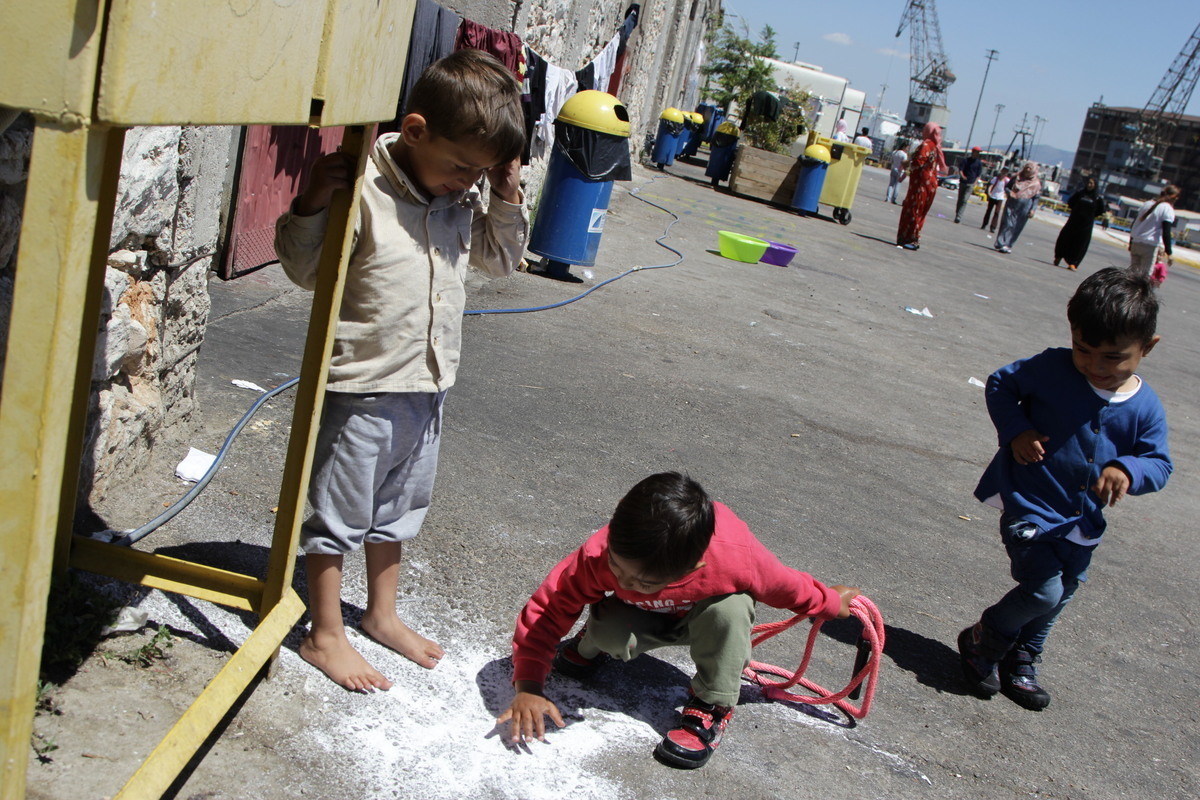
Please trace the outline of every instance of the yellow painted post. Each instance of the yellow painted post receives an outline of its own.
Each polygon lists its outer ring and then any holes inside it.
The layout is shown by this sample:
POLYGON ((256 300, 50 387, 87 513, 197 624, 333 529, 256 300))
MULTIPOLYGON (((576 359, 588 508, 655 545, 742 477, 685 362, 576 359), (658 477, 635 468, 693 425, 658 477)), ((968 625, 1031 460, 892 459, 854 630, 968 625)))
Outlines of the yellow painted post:
POLYGON ((0 105, 30 111, 41 119, 52 120, 65 125, 86 124, 90 119, 107 4, 106 0, 40 0, 35 3, 24 0, 0 0, 0 98, 0 105))
POLYGON ((370 149, 363 126, 346 127, 341 150, 357 157, 357 178, 353 193, 338 192, 331 201, 329 224, 318 270, 300 378, 297 386, 288 452, 283 474, 263 600, 264 613, 270 610, 290 587, 306 492, 309 481, 317 427, 322 409, 328 362, 331 355, 345 275, 345 266, 350 252, 362 177, 370 149))
POLYGON ((79 493, 80 469, 84 456, 88 410, 90 406, 93 368, 103 304, 107 257, 119 183, 125 135, 124 128, 110 128, 104 139, 104 169, 101 176, 92 241, 90 268, 82 282, 84 289, 84 301, 80 309, 78 355, 75 363, 73 383, 66 386, 72 393, 72 402, 67 421, 64 466, 60 491, 60 503, 54 559, 54 573, 57 578, 66 572, 70 556, 75 511, 79 493))
POLYGON ((249 576, 153 553, 149 553, 82 537, 74 537, 71 541, 69 565, 130 583, 203 600, 239 610, 261 613, 261 605, 265 582, 249 576))
POLYGON ((275 607, 261 622, 147 758, 118 794, 115 800, 158 800, 170 786, 262 668, 273 656, 280 643, 303 613, 304 605, 296 593, 289 590, 275 607))
POLYGON ((23 798, 48 591, 65 474, 79 468, 78 460, 67 462, 76 430, 71 417, 79 407, 75 377, 81 369, 90 372, 92 353, 81 354, 95 330, 84 330, 95 319, 97 294, 92 286, 97 268, 102 281, 108 231, 101 208, 106 198, 110 207, 120 161, 122 134, 102 129, 42 123, 36 128, 25 205, 9 332, 3 390, 0 394, 0 581, 0 715, 0 800, 23 798))

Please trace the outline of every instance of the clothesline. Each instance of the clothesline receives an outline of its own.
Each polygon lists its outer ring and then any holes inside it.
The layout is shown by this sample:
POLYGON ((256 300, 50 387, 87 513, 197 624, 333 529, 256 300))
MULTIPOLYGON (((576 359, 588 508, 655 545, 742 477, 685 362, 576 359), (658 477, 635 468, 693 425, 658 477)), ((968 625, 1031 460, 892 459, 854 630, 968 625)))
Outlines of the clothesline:
POLYGON ((398 107, 398 117, 402 116, 407 97, 416 79, 426 67, 455 50, 469 47, 490 53, 507 66, 522 83, 522 102, 526 117, 527 147, 522 160, 527 164, 531 157, 542 158, 548 154, 554 139, 553 122, 565 102, 578 91, 597 89, 617 95, 625 73, 624 57, 629 38, 637 24, 641 5, 634 3, 627 9, 622 25, 599 52, 579 70, 571 70, 554 64, 524 43, 517 34, 493 29, 462 17, 431 0, 418 0, 414 16, 404 83, 398 107))

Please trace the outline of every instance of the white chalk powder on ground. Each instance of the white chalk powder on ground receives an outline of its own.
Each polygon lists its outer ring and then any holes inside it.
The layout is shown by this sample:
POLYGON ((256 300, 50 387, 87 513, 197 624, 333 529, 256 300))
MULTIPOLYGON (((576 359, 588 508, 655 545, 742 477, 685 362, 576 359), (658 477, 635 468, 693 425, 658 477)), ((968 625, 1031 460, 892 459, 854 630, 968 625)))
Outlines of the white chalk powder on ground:
MULTIPOLYGON (((464 641, 442 640, 448 656, 430 673, 402 663, 385 667, 395 683, 392 689, 369 698, 340 697, 320 687, 330 697, 314 736, 334 758, 355 759, 368 784, 383 797, 409 796, 418 785, 421 798, 510 797, 526 800, 559 800, 563 797, 607 799, 621 795, 619 783, 591 772, 588 765, 601 754, 627 750, 632 757, 647 757, 659 737, 649 725, 621 714, 585 708, 586 721, 578 721, 578 709, 563 708, 576 716, 565 729, 547 732, 547 743, 533 741, 519 751, 510 750, 492 719, 497 710, 487 708, 483 693, 506 703, 512 693, 507 684, 508 661, 496 663, 502 653, 486 653, 464 641), (503 672, 504 686, 487 686, 503 672)), ((354 642, 372 659, 379 658, 360 636, 354 642)), ((321 675, 312 680, 328 683, 321 675)))
MULTIPOLYGON (((523 800, 611 800, 628 795, 616 776, 603 775, 604 759, 648 759, 661 736, 647 720, 674 712, 668 703, 682 701, 683 690, 622 698, 631 713, 601 708, 613 705, 611 694, 560 683, 552 693, 569 725, 560 731, 547 719, 547 742, 532 741, 519 749, 510 749, 493 719, 511 701, 509 643, 481 625, 461 624, 450 634, 439 633, 437 621, 422 619, 415 604, 405 604, 404 614, 414 627, 432 634, 448 653, 435 670, 424 670, 355 631, 350 632, 352 644, 395 683, 389 691, 366 695, 344 692, 288 648, 281 649, 280 668, 293 675, 305 675, 302 685, 314 708, 304 732, 279 747, 310 751, 296 754, 301 763, 327 758, 329 767, 379 798, 519 798, 523 800)), ((203 631, 165 596, 154 590, 140 605, 156 623, 211 639, 215 629, 236 644, 250 634, 240 618, 223 608, 196 601, 208 623, 203 631)))
MULTIPOLYGON (((371 798, 562 800, 618 800, 640 796, 648 787, 633 790, 612 770, 622 764, 648 762, 662 732, 673 724, 693 668, 683 648, 667 648, 622 667, 637 672, 625 681, 601 671, 594 688, 552 675, 546 692, 559 706, 568 725, 560 730, 547 720, 547 742, 532 741, 516 750, 506 745, 508 725, 498 728, 493 721, 512 699, 509 634, 486 620, 463 620, 439 598, 421 597, 403 605, 402 614, 413 627, 436 639, 448 653, 435 670, 424 670, 352 629, 351 643, 394 682, 392 690, 366 695, 345 692, 297 656, 293 640, 280 651, 282 678, 302 688, 308 715, 303 729, 273 749, 308 767, 314 788, 320 786, 320 775, 371 798)), ((186 615, 165 595, 153 590, 141 604, 153 622, 209 639, 222 636, 237 645, 250 633, 240 617, 218 606, 191 600, 192 613, 186 615)), ((892 767, 923 777, 907 760, 846 736, 826 706, 808 713, 780 703, 756 704, 758 689, 748 686, 743 689, 743 703, 752 703, 752 713, 801 725, 868 750, 892 767)), ((665 800, 672 797, 658 785, 653 796, 665 800)))

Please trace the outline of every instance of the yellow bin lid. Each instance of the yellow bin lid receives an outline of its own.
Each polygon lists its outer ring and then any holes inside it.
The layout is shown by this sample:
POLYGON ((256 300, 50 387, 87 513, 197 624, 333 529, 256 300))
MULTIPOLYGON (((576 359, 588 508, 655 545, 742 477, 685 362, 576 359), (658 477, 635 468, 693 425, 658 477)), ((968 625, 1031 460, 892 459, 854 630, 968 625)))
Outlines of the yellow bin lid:
POLYGON ((685 112, 689 117, 693 123, 697 124, 701 124, 704 122, 704 118, 702 114, 698 112, 685 112))
POLYGON ((807 147, 804 152, 804 156, 829 163, 833 160, 829 149, 821 144, 812 144, 807 147))
POLYGON ((683 112, 675 107, 668 107, 660 114, 660 119, 669 121, 670 122, 683 123, 684 119, 683 112))
POLYGON ((577 93, 567 100, 557 116, 557 120, 577 127, 627 138, 630 134, 630 123, 627 109, 614 95, 594 90, 586 90, 577 93))
POLYGON ((740 138, 740 130, 736 123, 727 120, 718 125, 716 132, 724 134, 739 136, 740 138))

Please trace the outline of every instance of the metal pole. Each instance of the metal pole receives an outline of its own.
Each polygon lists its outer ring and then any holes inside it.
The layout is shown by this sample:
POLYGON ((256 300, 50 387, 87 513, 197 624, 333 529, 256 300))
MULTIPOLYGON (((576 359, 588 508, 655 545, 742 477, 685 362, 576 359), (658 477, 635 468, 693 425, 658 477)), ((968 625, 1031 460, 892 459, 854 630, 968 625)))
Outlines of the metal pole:
POLYGON ((1032 147, 1036 147, 1038 136, 1040 132, 1044 132, 1044 129, 1048 123, 1049 120, 1045 118, 1041 118, 1040 122, 1041 126, 1040 130, 1035 127, 1034 139, 1032 147))
POLYGON ((988 151, 991 151, 993 144, 994 136, 998 122, 998 117, 1005 107, 1005 104, 996 104, 995 107, 996 114, 991 134, 989 138, 988 151))
POLYGON ((975 124, 991 64, 997 57, 999 51, 990 49, 986 52, 987 64, 980 91, 966 142, 964 147, 971 147, 972 141, 973 131, 975 124))

